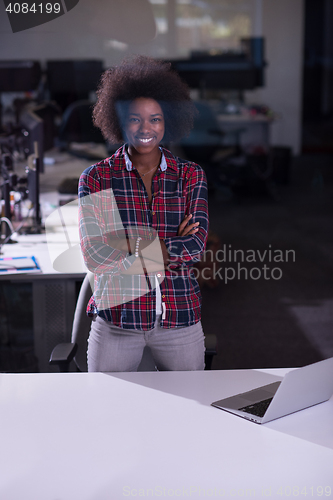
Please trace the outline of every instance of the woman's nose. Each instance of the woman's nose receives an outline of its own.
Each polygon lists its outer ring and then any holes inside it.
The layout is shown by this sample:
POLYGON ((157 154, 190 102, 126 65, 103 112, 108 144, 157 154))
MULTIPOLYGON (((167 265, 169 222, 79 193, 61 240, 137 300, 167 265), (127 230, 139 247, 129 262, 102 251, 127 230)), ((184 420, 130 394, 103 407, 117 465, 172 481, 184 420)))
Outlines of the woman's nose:
POLYGON ((145 120, 142 120, 140 124, 140 131, 141 133, 145 133, 149 131, 150 129, 150 125, 149 121, 145 120))

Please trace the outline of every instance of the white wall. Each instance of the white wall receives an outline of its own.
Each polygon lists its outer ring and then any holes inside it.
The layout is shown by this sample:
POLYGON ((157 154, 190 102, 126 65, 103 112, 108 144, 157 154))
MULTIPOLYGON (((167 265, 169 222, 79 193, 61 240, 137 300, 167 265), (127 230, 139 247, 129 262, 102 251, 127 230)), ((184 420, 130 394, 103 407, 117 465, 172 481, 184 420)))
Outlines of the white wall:
POLYGON ((247 94, 247 99, 269 105, 278 116, 271 130, 271 144, 291 146, 295 154, 299 153, 301 148, 302 92, 303 37, 303 29, 304 9, 303 0, 262 0, 262 33, 266 41, 266 57, 268 64, 266 71, 266 85, 263 89, 247 94))
POLYGON ((98 58, 104 60, 105 66, 109 66, 119 61, 125 55, 121 50, 114 48, 108 43, 112 39, 129 42, 129 51, 144 50, 145 39, 153 39, 156 32, 156 26, 150 6, 147 0, 80 0, 77 6, 64 15, 45 24, 13 34, 5 10, 3 2, 0 2, 0 59, 36 59, 44 62, 49 59, 76 58, 98 58), (138 47, 131 45, 135 41, 138 47))
MULTIPOLYGON (((106 41, 115 38, 136 38, 152 29, 150 24, 146 26, 147 14, 144 9, 144 0, 81 0, 76 7, 65 15, 44 25, 15 34, 11 32, 10 25, 4 10, 4 4, 0 1, 0 59, 18 59, 31 58, 43 61, 58 58, 101 58, 107 67, 119 61, 126 53, 113 47, 106 41), (133 5, 140 8, 134 10, 133 5)), ((295 154, 299 153, 301 140, 301 104, 303 43, 303 0, 256 0, 257 15, 254 30, 256 35, 260 35, 260 24, 262 24, 262 34, 266 40, 266 57, 269 64, 266 73, 266 88, 246 94, 249 100, 269 105, 279 117, 272 127, 271 139, 273 144, 291 146, 295 154)), ((145 44, 129 45, 127 51, 154 53, 154 40, 145 44)))

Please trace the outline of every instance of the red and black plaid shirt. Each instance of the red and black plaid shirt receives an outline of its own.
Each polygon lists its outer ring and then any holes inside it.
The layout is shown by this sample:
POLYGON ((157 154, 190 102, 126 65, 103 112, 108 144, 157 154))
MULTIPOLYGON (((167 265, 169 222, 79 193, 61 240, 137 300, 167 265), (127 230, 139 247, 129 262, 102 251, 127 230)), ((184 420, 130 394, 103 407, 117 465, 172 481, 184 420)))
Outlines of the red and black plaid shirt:
POLYGON ((143 288, 142 281, 144 276, 123 274, 132 264, 136 257, 111 247, 107 234, 111 232, 123 238, 125 228, 137 227, 146 234, 145 238, 153 237, 153 233, 165 242, 170 258, 170 265, 165 271, 164 279, 160 284, 164 314, 161 323, 164 328, 184 327, 197 323, 201 317, 201 296, 199 286, 192 270, 193 264, 201 259, 205 248, 208 230, 208 209, 206 176, 201 167, 194 163, 175 157, 167 150, 161 147, 162 161, 152 180, 152 202, 149 204, 147 191, 141 178, 134 166, 128 161, 125 145, 112 156, 86 169, 81 175, 79 186, 80 218, 79 224, 82 253, 88 269, 95 274, 94 294, 88 305, 87 314, 97 314, 117 326, 128 329, 149 330, 153 328, 156 317, 156 289, 148 287, 144 293, 135 293, 143 288), (177 233, 179 225, 187 214, 192 214, 191 223, 199 222, 198 230, 194 235, 178 237, 177 233), (112 213, 112 227, 104 219, 112 213))

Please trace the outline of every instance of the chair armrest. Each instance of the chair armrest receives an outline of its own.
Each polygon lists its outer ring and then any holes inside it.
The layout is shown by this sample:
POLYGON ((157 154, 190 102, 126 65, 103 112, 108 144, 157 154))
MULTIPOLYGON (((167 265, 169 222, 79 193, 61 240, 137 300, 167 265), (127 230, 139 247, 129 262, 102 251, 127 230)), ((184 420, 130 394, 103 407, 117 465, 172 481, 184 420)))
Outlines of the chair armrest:
POLYGON ((205 369, 207 370, 211 370, 212 363, 214 355, 218 354, 217 353, 217 339, 216 335, 212 334, 207 334, 205 337, 205 369))
POLYGON ((217 336, 214 334, 207 334, 205 337, 205 345, 206 351, 213 352, 215 353, 213 354, 217 354, 217 336))
POLYGON ((50 355, 49 364, 54 365, 58 365, 60 370, 60 371, 64 372, 68 371, 70 362, 72 361, 77 351, 78 347, 76 343, 59 343, 53 350, 50 355))

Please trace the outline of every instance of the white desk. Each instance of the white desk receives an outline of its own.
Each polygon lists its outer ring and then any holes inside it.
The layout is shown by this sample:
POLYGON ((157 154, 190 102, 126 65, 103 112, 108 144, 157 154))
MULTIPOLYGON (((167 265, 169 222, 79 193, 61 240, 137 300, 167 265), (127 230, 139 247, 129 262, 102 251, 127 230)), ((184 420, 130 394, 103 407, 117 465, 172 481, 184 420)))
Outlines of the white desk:
MULTIPOLYGON (((59 273, 53 269, 45 233, 39 235, 19 235, 16 239, 19 243, 3 246, 1 257, 24 256, 35 256, 41 268, 42 273, 33 273, 1 274, 0 279, 9 281, 13 283, 24 282, 32 282, 33 308, 33 322, 35 354, 38 359, 39 370, 42 372, 57 371, 47 363, 53 348, 59 343, 69 341, 76 302, 76 283, 81 282, 85 274, 81 272, 65 273, 59 273)), ((56 236, 53 248, 57 248, 56 236)))
MULTIPOLYGON (((217 118, 222 130, 227 134, 232 134, 241 129, 244 131, 240 134, 240 145, 245 148, 261 146, 267 150, 270 145, 270 127, 273 121, 271 117, 261 116, 261 115, 252 117, 245 115, 236 115, 218 114, 217 118)), ((230 140, 227 137, 224 143, 234 145, 234 139, 230 140)))
POLYGON ((212 401, 231 395, 235 391, 251 389, 258 383, 272 382, 276 377, 261 371, 241 371, 167 372, 112 374, 0 374, 0 499, 7 500, 118 500, 126 497, 151 498, 262 498, 283 499, 288 497, 313 498, 323 491, 322 498, 331 498, 333 494, 333 400, 261 426, 209 406, 212 401), (325 495, 325 488, 331 488, 331 495, 325 495))

